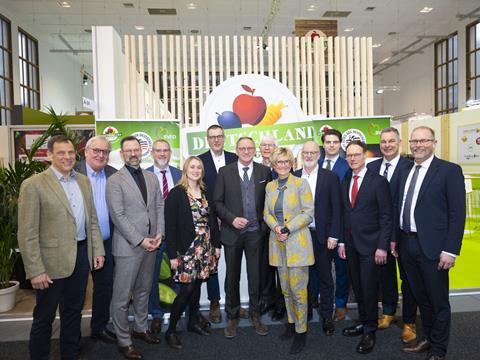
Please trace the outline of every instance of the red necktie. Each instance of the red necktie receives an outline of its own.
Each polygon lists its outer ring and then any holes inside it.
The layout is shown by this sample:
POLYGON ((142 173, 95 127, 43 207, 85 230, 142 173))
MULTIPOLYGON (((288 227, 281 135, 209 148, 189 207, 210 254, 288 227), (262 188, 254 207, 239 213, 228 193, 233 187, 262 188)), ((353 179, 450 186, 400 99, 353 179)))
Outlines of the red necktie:
POLYGON ((160 171, 162 174, 162 189, 163 199, 165 200, 169 193, 168 186, 168 182, 166 176, 166 170, 162 170, 160 171))
POLYGON ((358 180, 359 176, 357 175, 355 175, 354 178, 354 182, 352 187, 351 196, 351 205, 352 209, 354 207, 358 192, 358 180))

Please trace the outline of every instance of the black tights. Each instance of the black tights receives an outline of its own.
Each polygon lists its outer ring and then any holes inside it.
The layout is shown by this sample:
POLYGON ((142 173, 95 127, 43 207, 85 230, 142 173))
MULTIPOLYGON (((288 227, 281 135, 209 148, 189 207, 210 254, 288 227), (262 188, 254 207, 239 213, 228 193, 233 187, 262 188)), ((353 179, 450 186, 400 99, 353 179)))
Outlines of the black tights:
POLYGON ((202 280, 196 280, 191 283, 180 284, 180 289, 179 293, 173 302, 170 314, 170 319, 169 326, 167 332, 176 332, 176 326, 182 314, 187 306, 189 306, 189 325, 194 325, 197 321, 197 316, 199 308, 200 291, 202 282, 202 280))

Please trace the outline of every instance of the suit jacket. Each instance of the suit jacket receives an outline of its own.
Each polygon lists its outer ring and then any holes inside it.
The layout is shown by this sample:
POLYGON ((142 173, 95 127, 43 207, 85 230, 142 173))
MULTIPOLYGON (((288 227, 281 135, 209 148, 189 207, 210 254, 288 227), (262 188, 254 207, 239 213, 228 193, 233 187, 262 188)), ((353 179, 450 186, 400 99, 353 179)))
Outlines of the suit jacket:
MULTIPOLYGON (((329 237, 340 239, 342 231, 341 221, 342 215, 342 206, 340 184, 338 178, 333 172, 323 169, 319 165, 318 167, 317 179, 314 200, 314 212, 316 240, 321 244, 326 244, 329 237)), ((294 175, 298 177, 302 177, 303 169, 295 171, 294 175)))
MULTIPOLYGON (((182 171, 174 167, 169 165, 169 169, 172 176, 174 187, 180 180, 182 175, 182 171)), ((154 173, 154 167, 153 165, 147 168, 146 169, 146 170, 151 172, 154 173)))
POLYGON ((157 234, 164 235, 164 202, 157 177, 153 173, 143 170, 147 192, 147 204, 145 204, 141 193, 134 179, 125 166, 110 177, 107 182, 106 193, 106 197, 110 215, 114 224, 114 229, 112 239, 112 254, 115 256, 134 256, 140 254, 144 251, 139 245, 145 237, 155 237, 157 234))
MULTIPOLYGON (((210 150, 198 156, 202 161, 204 165, 205 171, 205 176, 204 180, 207 187, 207 191, 211 194, 215 193, 214 192, 217 176, 217 172, 210 150)), ((237 161, 238 158, 236 154, 226 151, 224 151, 225 160, 225 164, 228 165, 232 163, 237 161)))
MULTIPOLYGON (((73 272, 75 267, 77 252, 76 229, 75 219, 69 203, 61 184, 53 171, 49 168, 43 172, 33 176, 22 183, 19 197, 18 210, 18 242, 25 268, 26 274, 29 279, 42 273, 46 272, 51 279, 59 279, 69 277, 73 272)), ((105 255, 103 243, 98 224, 97 216, 95 211, 91 186, 87 177, 77 173, 77 181, 83 196, 85 213, 89 263, 92 269, 93 258, 105 255)))
MULTIPOLYGON (((75 168, 75 170, 86 176, 87 176, 86 163, 85 159, 81 161, 76 163, 75 168)), ((107 178, 107 179, 116 172, 117 172, 117 169, 109 165, 106 165, 104 169, 105 170, 105 174, 107 178)))
MULTIPOLYGON (((464 178, 461 167, 453 163, 434 157, 427 172, 420 188, 414 211, 414 215, 420 246, 426 257, 432 260, 439 260, 440 252, 444 251, 459 255, 463 238, 466 213, 466 202, 464 178)), ((398 200, 398 214, 400 214, 405 190, 405 184, 410 171, 403 171, 401 175, 398 200)))
POLYGON ((275 216, 275 206, 278 196, 278 179, 272 181, 267 184, 264 210, 264 218, 265 222, 271 230, 269 238, 269 263, 273 266, 282 266, 282 252, 286 258, 288 267, 301 266, 309 266, 314 264, 314 257, 311 234, 307 226, 313 221, 314 210, 313 197, 308 182, 304 179, 289 174, 283 199, 283 206, 284 226, 287 226, 290 231, 290 235, 284 243, 277 241, 276 236, 273 230, 279 224, 275 216))
MULTIPOLYGON (((176 186, 170 191, 165 203, 165 235, 167 243, 167 251, 170 259, 175 259, 179 255, 184 255, 192 243, 196 236, 190 203, 187 193, 181 186, 176 186)), ((210 230, 210 241, 215 248, 220 248, 218 226, 218 222, 214 212, 212 210, 213 201, 209 198, 207 193, 207 200, 209 204, 209 216, 208 223, 210 230)))
MULTIPOLYGON (((348 163, 345 159, 340 156, 339 156, 333 167, 331 171, 333 171, 338 177, 341 184, 347 175, 351 174, 351 171, 349 167, 348 163)), ((319 166, 322 167, 325 159, 324 157, 323 157, 319 159, 319 166)))
MULTIPOLYGON (((222 220, 221 237, 221 242, 227 245, 233 245, 241 232, 232 225, 233 221, 236 217, 243 217, 243 208, 240 179, 237 162, 235 162, 220 168, 215 187, 214 196, 214 200, 216 215, 222 220)), ((271 171, 269 167, 253 162, 253 170, 252 174, 255 187, 255 199, 257 218, 260 229, 262 232, 267 230, 263 220, 263 213, 265 198, 265 186, 271 179, 271 171)))
POLYGON ((347 248, 353 246, 361 255, 372 255, 378 249, 388 251, 392 232, 393 220, 393 208, 389 186, 387 179, 382 176, 367 169, 365 176, 359 189, 354 207, 352 209, 349 194, 349 187, 352 176, 350 175, 345 178, 342 184, 342 190, 344 221, 344 239, 339 242, 345 242, 347 248))

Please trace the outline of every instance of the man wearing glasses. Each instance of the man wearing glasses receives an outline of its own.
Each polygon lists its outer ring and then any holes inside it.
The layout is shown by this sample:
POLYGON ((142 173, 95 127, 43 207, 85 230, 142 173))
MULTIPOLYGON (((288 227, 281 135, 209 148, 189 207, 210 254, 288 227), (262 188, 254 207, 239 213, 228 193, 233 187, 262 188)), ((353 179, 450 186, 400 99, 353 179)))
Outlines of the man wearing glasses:
POLYGON ((249 316, 257 334, 262 335, 268 335, 268 329, 261 323, 259 306, 260 292, 260 262, 261 250, 267 228, 263 220, 263 214, 266 184, 271 180, 271 172, 269 167, 253 162, 253 159, 256 149, 253 139, 249 137, 240 137, 235 147, 239 160, 220 169, 214 191, 214 202, 217 215, 222 220, 221 235, 221 241, 224 247, 226 270, 225 288, 226 298, 226 310, 228 321, 224 334, 226 338, 232 338, 236 336, 238 323, 240 315, 240 299, 239 286, 243 253, 246 252, 249 301, 249 316))
MULTIPOLYGON (((207 140, 210 150, 198 156, 204 164, 205 174, 204 180, 208 191, 211 195, 213 195, 218 172, 221 167, 232 163, 237 160, 237 156, 233 153, 224 150, 225 138, 224 130, 221 126, 214 124, 207 129, 207 140)), ((207 281, 208 298, 210 302, 210 307, 209 320, 213 323, 221 323, 220 300, 220 291, 218 278, 218 274, 212 274, 207 281)))
POLYGON ((398 204, 400 232, 400 256, 409 282, 420 309, 423 329, 425 337, 417 342, 404 346, 402 350, 411 353, 417 353, 430 351, 429 360, 445 360, 450 332, 451 312, 449 300, 449 270, 455 265, 456 257, 459 255, 463 237, 466 214, 466 207, 464 177, 460 166, 437 158, 434 154, 436 143, 434 130, 428 127, 421 126, 414 129, 409 140, 411 151, 414 157, 414 166, 408 171, 404 171, 400 180, 398 204))

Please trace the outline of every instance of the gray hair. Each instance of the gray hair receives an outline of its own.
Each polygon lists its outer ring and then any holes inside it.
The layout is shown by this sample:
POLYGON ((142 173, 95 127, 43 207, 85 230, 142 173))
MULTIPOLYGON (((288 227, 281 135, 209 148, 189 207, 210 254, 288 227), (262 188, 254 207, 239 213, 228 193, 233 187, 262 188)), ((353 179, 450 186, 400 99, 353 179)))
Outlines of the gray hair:
POLYGON ((86 144, 85 147, 85 149, 89 149, 91 148, 93 143, 98 140, 105 141, 108 145, 109 150, 111 150, 111 144, 105 136, 101 135, 97 136, 95 136, 89 139, 86 144))
POLYGON ((269 135, 265 135, 261 138, 260 142, 260 146, 265 140, 272 140, 275 146, 277 146, 277 139, 273 136, 269 135))

